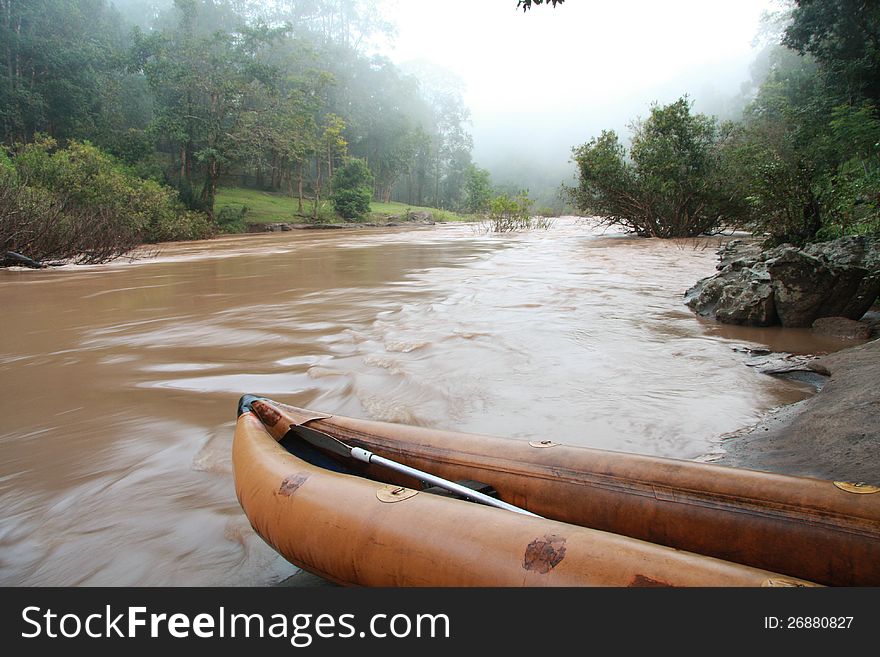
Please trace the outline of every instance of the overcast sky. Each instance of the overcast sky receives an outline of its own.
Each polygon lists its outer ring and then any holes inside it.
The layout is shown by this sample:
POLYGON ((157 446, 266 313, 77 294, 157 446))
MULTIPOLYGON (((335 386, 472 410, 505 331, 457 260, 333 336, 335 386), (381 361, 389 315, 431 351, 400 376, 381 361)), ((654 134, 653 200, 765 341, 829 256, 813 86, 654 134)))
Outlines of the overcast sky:
POLYGON ((633 117, 647 115, 652 101, 669 102, 687 91, 699 106, 736 94, 757 51, 753 45, 762 12, 775 6, 772 0, 569 0, 557 8, 539 6, 524 14, 515 9, 516 0, 406 0, 388 3, 389 17, 399 25, 395 46, 385 54, 398 63, 423 57, 450 69, 465 82, 464 98, 472 113, 476 161, 484 166, 523 152, 554 161, 567 162, 571 147, 589 140, 604 127, 622 130, 633 117))

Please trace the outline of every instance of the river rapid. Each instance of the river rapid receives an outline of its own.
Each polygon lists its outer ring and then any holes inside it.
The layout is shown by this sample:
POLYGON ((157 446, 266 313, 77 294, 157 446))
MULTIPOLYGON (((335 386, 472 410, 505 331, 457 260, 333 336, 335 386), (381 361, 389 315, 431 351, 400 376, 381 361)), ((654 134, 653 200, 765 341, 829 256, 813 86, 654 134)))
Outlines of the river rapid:
POLYGON ((757 422, 766 410, 810 395, 805 385, 762 375, 747 365, 743 347, 821 354, 845 346, 805 330, 729 327, 695 317, 682 302, 683 291, 714 270, 719 239, 654 241, 599 231, 581 219, 559 218, 546 230, 492 236, 468 224, 403 229, 317 230, 226 237, 203 242, 162 245, 156 257, 92 267, 0 271, 0 584, 35 586, 270 585, 296 572, 253 533, 235 498, 229 458, 237 400, 242 393, 260 394, 317 411, 530 440, 537 439, 684 459, 705 458, 719 450, 720 436, 757 422))

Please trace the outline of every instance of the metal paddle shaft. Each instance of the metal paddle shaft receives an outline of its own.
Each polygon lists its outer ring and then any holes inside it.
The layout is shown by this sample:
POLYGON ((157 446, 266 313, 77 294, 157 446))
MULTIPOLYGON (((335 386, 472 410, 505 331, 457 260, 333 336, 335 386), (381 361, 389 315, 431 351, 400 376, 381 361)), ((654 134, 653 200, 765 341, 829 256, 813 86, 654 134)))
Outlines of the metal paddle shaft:
POLYGON ((486 505, 530 516, 541 517, 531 512, 478 492, 464 486, 448 480, 391 460, 373 453, 361 448, 353 448, 334 437, 321 431, 300 425, 291 426, 290 431, 315 446, 342 456, 352 458, 366 463, 379 465, 399 473, 404 474, 455 493, 467 499, 486 505))
POLYGON ((443 488, 475 502, 530 516, 541 517, 536 514, 471 489, 456 483, 382 457, 361 448, 352 448, 351 457, 369 464, 377 464, 399 473, 414 477, 433 485, 443 488))

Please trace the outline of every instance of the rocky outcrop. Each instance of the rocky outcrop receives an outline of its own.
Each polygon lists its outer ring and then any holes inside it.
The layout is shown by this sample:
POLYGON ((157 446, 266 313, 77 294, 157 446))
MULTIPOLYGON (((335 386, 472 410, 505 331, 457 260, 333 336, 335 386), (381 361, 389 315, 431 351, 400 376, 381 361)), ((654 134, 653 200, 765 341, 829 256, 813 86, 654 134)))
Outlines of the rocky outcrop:
POLYGON ((758 425, 729 437, 723 444, 724 455, 716 462, 722 465, 768 471, 800 476, 865 483, 880 487, 880 462, 877 458, 880 442, 877 419, 880 415, 880 395, 876 384, 880 379, 880 339, 824 356, 808 364, 809 369, 829 377, 817 395, 793 405, 783 407, 770 414, 758 425))
POLYGON ((718 273, 699 282, 685 293, 685 303, 699 315, 713 318, 724 323, 763 326, 779 324, 789 327, 808 327, 821 317, 841 317, 857 320, 867 312, 880 293, 880 238, 846 237, 833 241, 808 245, 802 249, 787 244, 764 251, 757 244, 738 240, 727 243, 719 252, 718 273))

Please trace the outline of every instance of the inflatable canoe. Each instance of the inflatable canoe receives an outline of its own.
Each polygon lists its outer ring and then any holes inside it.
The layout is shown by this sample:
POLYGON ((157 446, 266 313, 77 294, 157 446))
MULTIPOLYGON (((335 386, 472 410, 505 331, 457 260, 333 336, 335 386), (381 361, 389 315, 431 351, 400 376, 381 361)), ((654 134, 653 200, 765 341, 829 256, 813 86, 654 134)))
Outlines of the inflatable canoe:
MULTIPOLYGON (((232 455, 236 494, 255 531, 290 562, 332 581, 346 585, 393 586, 808 586, 814 583, 765 569, 662 545, 580 523, 548 517, 544 496, 529 493, 536 481, 544 481, 546 464, 537 466, 535 475, 525 471, 528 461, 510 461, 498 451, 493 469, 486 467, 498 439, 485 449, 473 450, 481 438, 315 414, 265 399, 245 396, 240 405, 232 455), (399 460, 401 456, 418 465, 447 463, 443 468, 462 483, 451 482, 437 475, 402 463, 402 471, 390 470, 385 458, 366 448, 374 445, 399 460), (472 447, 456 453, 443 440, 452 437, 472 447), (507 483, 515 474, 513 462, 523 481, 515 486, 507 483), (479 463, 470 468, 463 464, 470 458, 479 463), (345 441, 335 438, 328 429, 345 436, 345 441), (428 456, 413 456, 423 450, 428 456)), ((556 500, 555 507, 567 507, 576 501, 565 494, 556 500)), ((545 460, 556 448, 530 448, 545 460)), ((616 513, 622 517, 629 514, 625 496, 616 513)), ((591 495, 591 485, 578 494, 591 495)), ((501 441, 511 448, 517 441, 501 441)), ((572 482, 563 472, 560 480, 572 482)), ((555 451, 564 457, 566 448, 555 451)))

